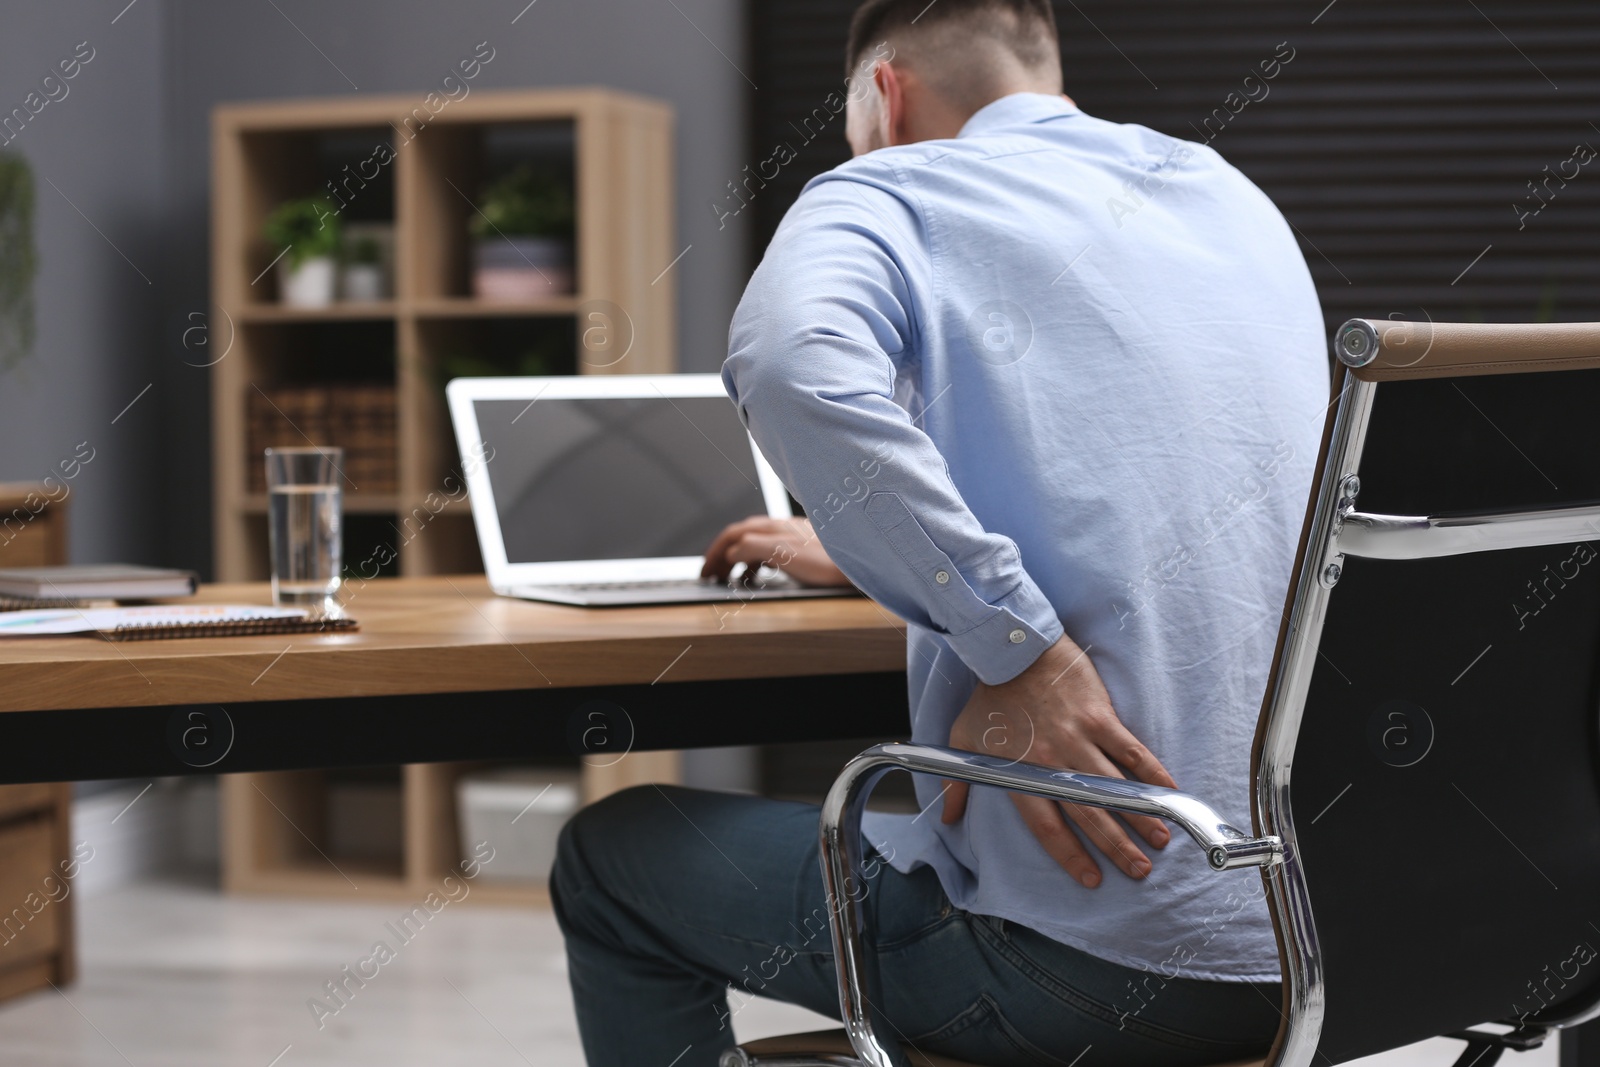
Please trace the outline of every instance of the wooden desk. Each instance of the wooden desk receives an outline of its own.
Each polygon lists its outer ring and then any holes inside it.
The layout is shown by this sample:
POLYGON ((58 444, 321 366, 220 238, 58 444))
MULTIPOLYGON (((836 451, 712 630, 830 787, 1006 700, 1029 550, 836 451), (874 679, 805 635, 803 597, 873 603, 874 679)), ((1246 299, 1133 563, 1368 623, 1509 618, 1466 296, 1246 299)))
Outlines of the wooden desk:
MULTIPOLYGON (((496 597, 480 576, 379 580, 354 591, 348 603, 362 630, 349 634, 242 637, 114 643, 79 637, 7 640, 0 649, 0 783, 500 758, 598 750, 593 711, 608 715, 609 753, 625 740, 631 751, 861 736, 906 730, 905 645, 899 622, 865 598, 584 610, 496 597)), ((267 603, 265 584, 206 586, 198 601, 267 603)))
MULTIPOLYGON (((480 576, 382 580, 349 590, 348 607, 362 629, 350 634, 261 636, 115 643, 84 637, 0 640, 0 783, 222 773, 226 883, 233 888, 275 892, 414 894, 459 860, 451 792, 462 761, 586 757, 585 788, 592 797, 637 782, 674 780, 675 759, 666 749, 902 735, 908 727, 904 635, 895 618, 859 598, 586 610, 495 597, 480 576), (402 765, 404 845, 399 865, 331 864, 321 851, 326 811, 314 769, 402 765)), ((266 585, 207 586, 198 601, 267 604, 266 585)))

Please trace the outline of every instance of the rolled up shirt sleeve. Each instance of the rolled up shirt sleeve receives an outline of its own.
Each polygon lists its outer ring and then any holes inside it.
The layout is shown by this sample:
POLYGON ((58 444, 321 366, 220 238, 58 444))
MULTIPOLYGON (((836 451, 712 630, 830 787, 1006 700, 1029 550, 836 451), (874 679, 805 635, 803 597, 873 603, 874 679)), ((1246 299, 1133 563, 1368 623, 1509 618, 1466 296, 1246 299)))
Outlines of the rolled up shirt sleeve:
POLYGON ((1025 570, 1015 542, 985 530, 962 498, 936 445, 896 399, 898 376, 914 373, 919 360, 918 311, 926 311, 932 273, 923 223, 889 170, 851 167, 852 177, 813 181, 787 215, 735 312, 723 380, 747 427, 792 494, 804 506, 824 548, 853 584, 908 622, 939 634, 983 683, 999 685, 1028 668, 1064 632, 1054 607, 1025 570))

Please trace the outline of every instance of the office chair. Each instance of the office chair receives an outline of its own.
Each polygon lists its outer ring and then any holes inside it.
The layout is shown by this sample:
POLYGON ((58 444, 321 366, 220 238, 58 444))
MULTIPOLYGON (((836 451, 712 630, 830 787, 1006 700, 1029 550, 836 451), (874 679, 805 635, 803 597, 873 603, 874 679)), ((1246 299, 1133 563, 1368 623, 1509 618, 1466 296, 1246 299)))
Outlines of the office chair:
MULTIPOLYGON (((845 1030, 751 1042, 723 1054, 722 1067, 904 1067, 907 1050, 884 1042, 870 1002, 874 962, 848 878, 862 864, 861 814, 874 783, 895 768, 1173 821, 1200 845, 1211 868, 1259 867, 1270 902, 1284 977, 1283 1021, 1269 1053, 1255 1067, 1324 1067, 1441 1035, 1468 1042, 1456 1067, 1490 1067, 1505 1049, 1535 1048, 1554 1030, 1600 1016, 1600 608, 1600 433, 1600 324, 1438 324, 1355 319, 1335 334, 1335 392, 1252 754, 1253 833, 1228 825, 1202 800, 1179 791, 926 745, 893 744, 871 747, 846 766, 825 800, 819 827, 845 1030)), ((916 1067, 977 1067, 913 1050, 916 1067)))

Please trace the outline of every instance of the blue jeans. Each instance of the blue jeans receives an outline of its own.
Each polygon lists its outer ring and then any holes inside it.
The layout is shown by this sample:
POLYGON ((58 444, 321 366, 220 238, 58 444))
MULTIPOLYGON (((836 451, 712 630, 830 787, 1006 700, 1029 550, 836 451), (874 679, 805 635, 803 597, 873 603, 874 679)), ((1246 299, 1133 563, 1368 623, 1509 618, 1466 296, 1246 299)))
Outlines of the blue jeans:
MULTIPOLYGON (((642 786, 614 795, 580 812, 563 832, 552 880, 553 905, 565 938, 579 1026, 589 1067, 715 1067, 720 1052, 732 1045, 737 1012, 754 996, 777 998, 838 1018, 837 988, 818 855, 816 806, 672 787, 642 786)), ((882 985, 876 1004, 901 1043, 990 1067, 1069 1067, 1091 1046, 1095 1054, 1083 1062, 1143 1067, 1191 1067, 1259 1056, 1268 1048, 1280 1022, 1280 985, 1174 978, 1113 964, 1010 922, 954 909, 928 867, 903 875, 871 853, 861 871, 866 922, 873 936, 882 985)))

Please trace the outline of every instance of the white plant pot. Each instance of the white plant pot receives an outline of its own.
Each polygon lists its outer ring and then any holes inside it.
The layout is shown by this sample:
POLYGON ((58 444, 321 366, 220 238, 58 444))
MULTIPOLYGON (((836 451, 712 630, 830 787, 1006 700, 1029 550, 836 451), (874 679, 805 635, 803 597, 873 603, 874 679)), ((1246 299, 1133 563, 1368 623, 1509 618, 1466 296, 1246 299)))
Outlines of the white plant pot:
POLYGON ((363 302, 381 301, 387 297, 383 268, 376 264, 351 264, 344 267, 342 279, 343 298, 348 301, 363 302))
POLYGON ((335 296, 336 264, 332 257, 320 256, 307 259, 290 269, 284 261, 278 266, 281 300, 286 305, 296 307, 323 307, 332 304, 335 296))

